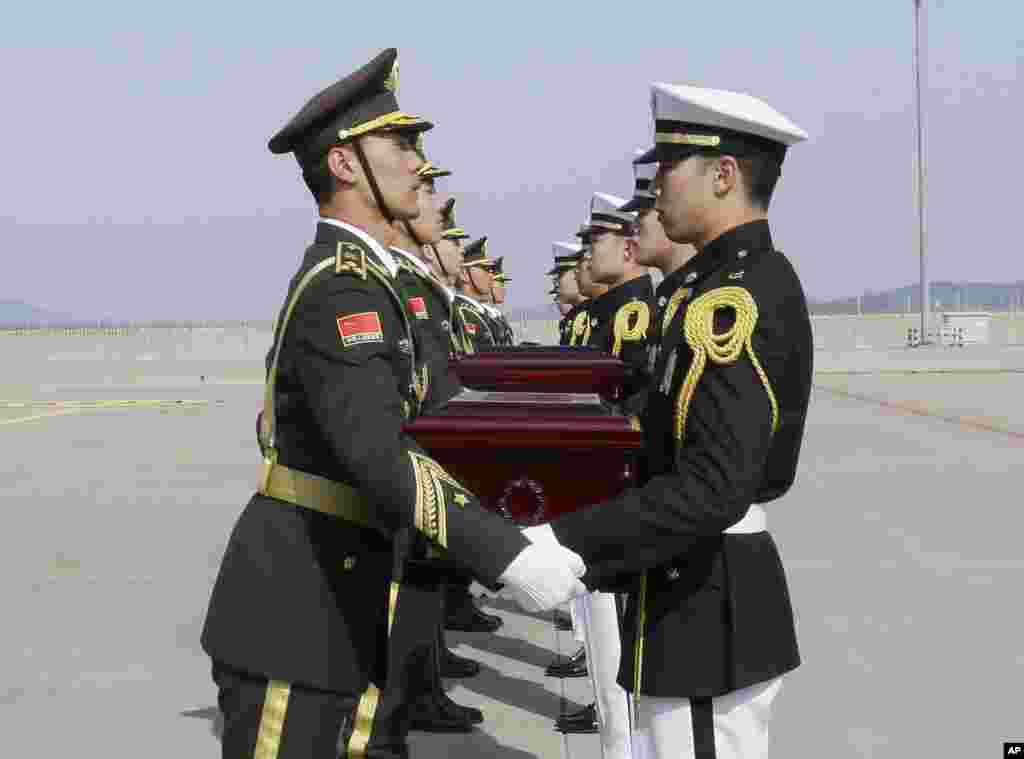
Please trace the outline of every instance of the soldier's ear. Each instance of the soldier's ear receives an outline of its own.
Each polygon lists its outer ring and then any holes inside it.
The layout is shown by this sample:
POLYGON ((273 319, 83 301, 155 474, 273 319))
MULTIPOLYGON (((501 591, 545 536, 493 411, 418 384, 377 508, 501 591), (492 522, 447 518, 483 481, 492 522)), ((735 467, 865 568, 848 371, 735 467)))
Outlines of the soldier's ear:
POLYGON ((361 168, 350 145, 332 147, 328 152, 327 157, 328 168, 331 172, 340 182, 350 185, 355 184, 361 173, 361 168))
POLYGON ((739 168, 736 159, 729 155, 722 155, 714 160, 709 170, 712 176, 714 194, 722 199, 736 188, 739 177, 739 168))

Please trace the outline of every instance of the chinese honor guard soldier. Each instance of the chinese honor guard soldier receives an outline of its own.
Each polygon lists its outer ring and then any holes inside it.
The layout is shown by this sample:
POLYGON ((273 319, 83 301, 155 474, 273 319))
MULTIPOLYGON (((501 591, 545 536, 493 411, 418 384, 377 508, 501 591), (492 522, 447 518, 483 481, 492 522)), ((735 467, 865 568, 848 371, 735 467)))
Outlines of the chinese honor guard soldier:
POLYGON ((658 169, 656 209, 669 240, 693 244, 699 252, 683 266, 681 287, 672 293, 667 307, 674 310, 664 334, 643 418, 645 478, 619 498, 551 522, 551 536, 582 554, 588 563, 587 586, 613 588, 630 577, 636 579, 625 622, 620 682, 636 699, 637 718, 634 747, 640 757, 764 757, 771 709, 783 675, 800 664, 791 605, 781 562, 761 505, 784 495, 794 481, 811 388, 813 343, 805 296, 792 264, 774 245, 766 214, 788 147, 807 138, 804 132, 767 104, 744 94, 655 83, 652 94, 658 169))
POLYGON ((442 209, 443 234, 441 240, 431 247, 433 255, 432 268, 437 276, 449 289, 449 295, 454 298, 455 290, 461 277, 462 251, 463 241, 469 237, 463 229, 456 224, 455 213, 456 198, 452 197, 448 200, 442 209))
POLYGON ((495 325, 495 334, 497 345, 502 347, 514 345, 514 332, 505 314, 498 306, 503 305, 505 301, 506 285, 510 279, 503 269, 504 256, 496 259, 495 264, 491 270, 493 277, 491 290, 492 300, 491 304, 483 304, 490 315, 495 325))
MULTIPOLYGON (((432 732, 466 731, 484 719, 480 711, 456 704, 444 692, 441 681, 441 661, 449 662, 449 672, 457 668, 461 674, 478 671, 479 665, 441 648, 444 576, 451 569, 426 556, 412 556, 407 571, 421 579, 417 587, 406 581, 401 600, 410 610, 415 604, 418 611, 405 616, 405 626, 392 629, 393 639, 405 638, 404 661, 393 662, 381 701, 406 699, 411 707, 410 729, 432 732)), ((404 219, 393 222, 395 238, 391 248, 399 265, 398 280, 403 287, 409 320, 423 329, 423 357, 433 381, 422 404, 423 413, 435 412, 462 390, 461 384, 448 365, 455 348, 451 331, 452 301, 446 288, 421 257, 424 251, 440 241, 443 233, 442 214, 436 203, 435 179, 452 174, 426 160, 421 136, 417 142, 417 149, 424 161, 418 173, 422 181, 419 188, 420 214, 415 220, 404 219)), ((387 732, 393 733, 405 726, 404 722, 387 732)))
POLYGON ((407 756, 401 736, 369 753, 373 731, 382 718, 379 684, 387 674, 391 626, 402 625, 401 576, 411 546, 424 539, 467 567, 486 584, 504 583, 529 608, 553 607, 581 590, 577 577, 584 569, 579 557, 550 543, 531 544, 513 524, 480 508, 477 500, 403 432, 403 424, 417 415, 430 387, 421 356, 422 335, 408 320, 394 258, 381 242, 390 239, 390 222, 418 216, 419 159, 412 138, 431 124, 398 109, 396 52, 390 48, 362 68, 315 96, 268 144, 274 154, 294 153, 322 216, 281 309, 270 354, 261 431, 264 462, 258 488, 235 524, 214 586, 202 636, 203 649, 210 655, 224 723, 223 757, 274 757, 407 756))
POLYGON ((495 261, 487 257, 486 248, 487 239, 485 235, 464 247, 460 291, 455 300, 456 317, 460 319, 462 328, 472 346, 472 352, 478 352, 482 350, 492 350, 497 344, 491 319, 482 306, 482 301, 490 300, 493 277, 490 270, 495 261))

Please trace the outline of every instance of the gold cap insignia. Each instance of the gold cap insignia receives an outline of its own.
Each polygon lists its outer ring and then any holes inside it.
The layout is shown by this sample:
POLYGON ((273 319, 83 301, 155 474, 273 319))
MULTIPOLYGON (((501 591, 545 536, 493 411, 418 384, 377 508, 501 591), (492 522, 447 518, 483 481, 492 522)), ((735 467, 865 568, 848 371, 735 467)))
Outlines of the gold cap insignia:
POLYGON ((399 80, 399 65, 397 59, 396 59, 393 65, 391 72, 385 81, 384 84, 385 89, 397 95, 399 80))

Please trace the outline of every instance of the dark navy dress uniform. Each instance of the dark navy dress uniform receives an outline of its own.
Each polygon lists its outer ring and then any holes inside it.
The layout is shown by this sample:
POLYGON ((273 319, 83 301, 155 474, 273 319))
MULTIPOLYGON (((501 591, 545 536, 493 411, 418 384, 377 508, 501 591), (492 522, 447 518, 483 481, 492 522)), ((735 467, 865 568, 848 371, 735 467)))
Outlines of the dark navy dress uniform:
POLYGON ((784 494, 793 483, 811 389, 813 342, 804 292, 789 260, 773 246, 767 222, 758 221, 730 230, 708 245, 670 279, 676 288, 666 304, 668 325, 662 339, 642 423, 645 437, 643 480, 616 500, 556 519, 551 525, 560 542, 583 555, 588 566, 587 587, 611 590, 632 587, 626 619, 620 682, 628 690, 659 697, 710 698, 773 678, 798 666, 799 658, 790 599, 780 558, 770 533, 722 534, 745 516, 750 505, 769 502, 784 494), (709 357, 709 334, 697 326, 709 316, 719 339, 740 324, 734 338, 742 341, 733 356, 709 357), (746 327, 752 327, 749 343, 742 339, 746 327))
POLYGON ((609 290, 591 301, 588 311, 590 319, 588 344, 620 359, 630 368, 630 374, 624 392, 628 414, 643 408, 641 403, 634 408, 635 401, 628 400, 645 391, 649 382, 649 375, 647 370, 649 337, 653 312, 654 290, 650 275, 644 274, 609 290))

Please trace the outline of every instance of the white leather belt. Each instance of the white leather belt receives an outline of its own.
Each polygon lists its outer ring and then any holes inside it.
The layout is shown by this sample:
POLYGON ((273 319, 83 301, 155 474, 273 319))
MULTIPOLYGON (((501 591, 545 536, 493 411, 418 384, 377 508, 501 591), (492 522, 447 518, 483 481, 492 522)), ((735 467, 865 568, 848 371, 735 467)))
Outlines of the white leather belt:
POLYGON ((761 532, 767 530, 767 517, 764 508, 756 504, 750 507, 745 515, 741 520, 724 531, 725 534, 749 534, 761 532))

